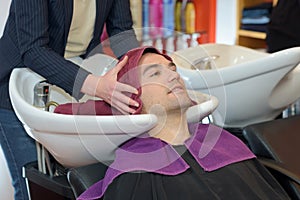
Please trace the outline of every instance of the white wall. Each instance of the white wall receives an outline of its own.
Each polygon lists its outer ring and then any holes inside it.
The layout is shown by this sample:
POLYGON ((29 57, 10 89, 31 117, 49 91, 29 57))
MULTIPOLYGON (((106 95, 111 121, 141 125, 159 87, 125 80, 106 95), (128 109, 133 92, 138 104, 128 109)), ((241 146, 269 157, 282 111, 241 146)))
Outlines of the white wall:
MULTIPOLYGON (((238 0, 217 0, 217 9, 216 36, 216 42, 219 43, 234 44, 235 42, 236 30, 236 1, 238 0)), ((0 36, 2 35, 3 31, 3 27, 7 17, 8 12, 8 8, 11 0, 1 0, 0 11, 0 36)))
MULTIPOLYGON (((13 188, 11 184, 11 180, 6 162, 5 158, 3 154, 1 146, 0 147, 0 199, 7 200, 13 200, 13 188)), ((2 35, 3 31, 5 22, 7 18, 9 6, 11 1, 9 0, 0 0, 1 1, 0 6, 0 38, 2 35)))
POLYGON ((9 172, 5 158, 3 154, 1 146, 0 147, 0 199, 3 200, 13 200, 13 195, 14 189, 13 189, 11 180, 9 172))
POLYGON ((236 36, 236 18, 237 0, 217 0, 217 7, 216 28, 216 43, 233 44, 235 44, 236 36))
POLYGON ((4 25, 6 21, 8 15, 9 7, 11 0, 1 0, 0 5, 0 35, 1 37, 3 32, 4 26, 4 25))

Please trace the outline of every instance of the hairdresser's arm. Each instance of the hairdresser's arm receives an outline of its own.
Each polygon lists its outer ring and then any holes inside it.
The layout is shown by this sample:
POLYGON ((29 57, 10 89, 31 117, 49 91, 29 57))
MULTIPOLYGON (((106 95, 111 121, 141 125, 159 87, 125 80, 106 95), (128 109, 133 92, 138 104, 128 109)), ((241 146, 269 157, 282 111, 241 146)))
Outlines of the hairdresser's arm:
MULTIPOLYGON (((18 44, 17 44, 22 58, 25 65, 47 79, 52 84, 54 84, 60 87, 77 99, 80 99, 84 93, 93 94, 103 99, 117 108, 124 112, 130 112, 128 105, 123 105, 123 103, 130 102, 126 96, 124 101, 123 94, 116 95, 117 100, 119 98, 122 103, 112 100, 112 92, 111 87, 115 88, 119 91, 129 91, 126 87, 117 83, 113 72, 103 77, 96 77, 63 57, 63 47, 55 50, 49 46, 49 42, 63 45, 64 37, 64 29, 63 24, 60 29, 56 29, 57 33, 55 38, 50 38, 48 33, 49 29, 49 15, 64 16, 63 11, 54 13, 49 13, 53 8, 50 9, 48 1, 30 0, 15 0, 13 5, 15 10, 16 20, 16 31, 18 44)), ((63 3, 63 1, 58 1, 57 4, 63 3)))
POLYGON ((119 58, 121 57, 131 49, 138 47, 139 47, 139 41, 138 43, 135 33, 136 32, 132 29, 133 25, 132 16, 130 10, 130 1, 128 0, 113 0, 112 7, 109 14, 107 19, 106 20, 106 24, 107 32, 109 36, 110 46, 112 49, 115 55, 119 58))
POLYGON ((72 62, 65 60, 63 56, 64 44, 64 29, 65 31, 64 22, 64 17, 63 2, 65 1, 59 1, 55 2, 57 9, 56 11, 48 1, 32 0, 16 0, 12 2, 15 16, 17 44, 19 50, 25 66, 30 68, 34 71, 47 79, 52 84, 54 84, 62 88, 77 99, 81 98, 83 94, 80 92, 83 82, 90 73, 80 68, 72 62), (53 29, 55 28, 50 29, 50 23, 56 23, 59 28, 53 29), (49 31, 55 31, 56 37, 49 37, 49 31), (52 49, 50 44, 56 47, 56 49, 52 49))
POLYGON ((81 92, 93 96, 97 96, 101 98, 105 101, 110 104, 124 114, 130 113, 134 113, 135 111, 134 109, 129 107, 128 105, 138 107, 138 103, 122 93, 125 92, 133 93, 137 94, 138 90, 131 86, 118 82, 117 81, 117 75, 118 73, 126 63, 128 58, 126 56, 118 65, 113 68, 103 76, 96 76, 92 74, 88 75, 87 79, 84 82, 81 92))

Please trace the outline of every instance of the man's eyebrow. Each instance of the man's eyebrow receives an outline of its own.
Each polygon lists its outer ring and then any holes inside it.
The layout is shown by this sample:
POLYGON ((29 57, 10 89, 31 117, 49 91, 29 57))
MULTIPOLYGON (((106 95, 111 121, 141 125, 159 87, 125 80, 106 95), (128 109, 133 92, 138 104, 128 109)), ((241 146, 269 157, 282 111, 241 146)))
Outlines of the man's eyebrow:
POLYGON ((176 68, 176 64, 174 62, 170 62, 169 64, 168 62, 168 67, 172 67, 175 66, 176 68))
POLYGON ((146 67, 144 71, 143 70, 143 75, 145 75, 147 71, 148 71, 153 68, 156 68, 162 65, 158 64, 152 64, 147 66, 146 67))
MULTIPOLYGON (((156 68, 163 65, 160 64, 151 64, 147 66, 143 72, 143 75, 145 75, 147 71, 148 71, 153 68, 156 68)), ((173 62, 169 62, 167 66, 170 67, 174 67, 175 66, 176 68, 176 64, 173 62)))

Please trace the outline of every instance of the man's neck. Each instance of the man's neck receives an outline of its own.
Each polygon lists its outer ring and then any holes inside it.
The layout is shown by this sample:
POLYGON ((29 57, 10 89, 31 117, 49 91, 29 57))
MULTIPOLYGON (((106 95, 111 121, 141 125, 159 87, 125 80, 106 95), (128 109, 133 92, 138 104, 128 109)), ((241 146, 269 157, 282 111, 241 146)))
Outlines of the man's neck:
POLYGON ((185 112, 181 111, 176 111, 168 113, 165 115, 161 115, 157 116, 158 118, 158 124, 156 127, 149 131, 149 134, 154 137, 162 140, 172 145, 179 145, 184 144, 184 141, 190 137, 186 116, 185 112))

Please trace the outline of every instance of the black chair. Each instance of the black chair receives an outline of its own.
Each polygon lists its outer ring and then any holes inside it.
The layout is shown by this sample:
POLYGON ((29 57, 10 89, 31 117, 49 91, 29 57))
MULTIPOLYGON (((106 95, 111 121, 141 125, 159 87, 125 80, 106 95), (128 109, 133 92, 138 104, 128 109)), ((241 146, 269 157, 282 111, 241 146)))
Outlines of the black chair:
POLYGON ((300 116, 294 116, 287 118, 274 120, 246 126, 243 130, 243 134, 248 144, 251 149, 258 157, 263 164, 268 168, 278 181, 291 197, 293 199, 300 199, 300 161, 299 157, 300 149, 300 116))
POLYGON ((41 200, 39 199, 48 200, 75 200, 75 195, 74 197, 73 191, 67 180, 67 175, 63 173, 57 174, 55 176, 51 176, 43 173, 38 170, 38 162, 36 161, 37 162, 33 162, 26 164, 23 168, 23 176, 27 182, 28 191, 30 195, 30 199, 35 200, 41 200))
POLYGON ((98 181, 104 178, 105 173, 108 167, 109 166, 101 163, 97 163, 95 164, 89 165, 81 167, 73 168, 69 169, 67 176, 69 183, 71 186, 74 194, 76 198, 87 189, 92 185, 98 181))

